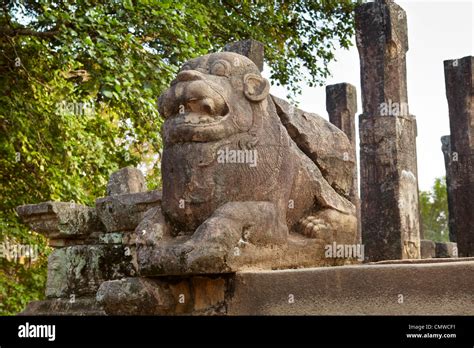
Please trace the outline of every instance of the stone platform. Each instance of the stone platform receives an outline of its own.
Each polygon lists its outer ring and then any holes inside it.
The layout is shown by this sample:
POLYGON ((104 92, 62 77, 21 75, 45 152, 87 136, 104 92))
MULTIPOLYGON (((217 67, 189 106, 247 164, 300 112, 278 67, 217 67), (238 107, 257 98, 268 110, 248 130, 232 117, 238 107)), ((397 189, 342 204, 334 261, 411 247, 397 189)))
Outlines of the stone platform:
POLYGON ((251 271, 215 276, 204 276, 172 279, 126 278, 103 283, 95 301, 92 297, 85 306, 80 304, 71 305, 67 299, 48 300, 31 303, 22 314, 27 315, 62 314, 83 315, 119 314, 183 315, 474 315, 474 258, 413 261, 405 263, 395 261, 371 264, 274 271, 251 271))

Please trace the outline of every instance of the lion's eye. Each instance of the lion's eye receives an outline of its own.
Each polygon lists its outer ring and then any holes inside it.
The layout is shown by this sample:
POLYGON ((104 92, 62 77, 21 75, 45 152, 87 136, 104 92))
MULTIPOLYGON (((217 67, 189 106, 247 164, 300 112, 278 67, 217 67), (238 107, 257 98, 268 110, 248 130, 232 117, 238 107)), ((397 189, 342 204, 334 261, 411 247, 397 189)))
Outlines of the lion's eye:
POLYGON ((219 76, 228 76, 230 71, 230 66, 228 62, 223 60, 220 60, 213 64, 211 68, 211 74, 219 76))

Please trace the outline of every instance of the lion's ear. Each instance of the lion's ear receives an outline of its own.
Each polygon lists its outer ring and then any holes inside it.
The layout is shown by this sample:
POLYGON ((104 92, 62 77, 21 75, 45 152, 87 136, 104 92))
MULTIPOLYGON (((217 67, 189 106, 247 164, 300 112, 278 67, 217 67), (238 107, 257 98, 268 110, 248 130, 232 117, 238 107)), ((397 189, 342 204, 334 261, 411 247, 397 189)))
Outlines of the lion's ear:
POLYGON ((255 74, 249 73, 244 76, 244 93, 247 98, 252 101, 262 101, 268 96, 269 92, 269 82, 264 78, 260 76, 255 74))

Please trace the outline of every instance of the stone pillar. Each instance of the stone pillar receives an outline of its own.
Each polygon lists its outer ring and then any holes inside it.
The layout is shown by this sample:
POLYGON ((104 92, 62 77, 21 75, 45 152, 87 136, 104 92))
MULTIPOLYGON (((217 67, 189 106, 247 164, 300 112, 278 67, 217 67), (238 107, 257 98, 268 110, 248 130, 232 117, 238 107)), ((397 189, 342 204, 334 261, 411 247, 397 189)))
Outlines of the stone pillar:
MULTIPOLYGON (((450 136, 441 136, 442 149, 445 164, 447 193, 448 207, 449 218, 448 222, 449 230, 449 238, 451 242, 456 242, 456 227, 454 219, 455 214, 454 209, 455 204, 453 190, 454 184, 452 183, 456 182, 457 178, 455 171, 455 166, 452 165, 451 148, 451 143, 450 136)), ((456 156, 453 158, 457 160, 456 156)))
POLYGON ((454 230, 453 234, 458 245, 459 256, 463 257, 474 256, 474 128, 474 57, 468 56, 460 59, 444 61, 446 91, 449 108, 450 127, 451 133, 450 137, 451 153, 449 170, 450 176, 448 192, 451 196, 450 203, 450 216, 452 213, 454 230))
POLYGON ((224 51, 234 52, 243 55, 247 57, 254 62, 261 72, 263 70, 264 56, 264 46, 261 42, 251 39, 244 40, 235 42, 225 45, 224 51))
POLYGON ((359 119, 360 144, 362 241, 365 245, 366 258, 370 261, 376 261, 390 259, 420 259, 420 235, 416 145, 416 118, 409 114, 406 81, 406 61, 405 56, 408 49, 406 13, 402 8, 390 0, 380 0, 358 6, 356 10, 356 39, 360 57, 363 112, 359 119))
MULTIPOLYGON (((338 84, 330 85, 326 86, 326 109, 328 113, 330 122, 343 131, 347 136, 351 142, 353 153, 353 158, 356 159, 356 140, 355 119, 355 115, 357 111, 357 94, 355 86, 347 83, 340 83, 338 84)), ((360 207, 360 201, 358 191, 358 175, 357 164, 354 168, 353 179, 353 184, 350 193, 350 201, 355 204, 357 210, 358 222, 358 240, 361 240, 360 207)))

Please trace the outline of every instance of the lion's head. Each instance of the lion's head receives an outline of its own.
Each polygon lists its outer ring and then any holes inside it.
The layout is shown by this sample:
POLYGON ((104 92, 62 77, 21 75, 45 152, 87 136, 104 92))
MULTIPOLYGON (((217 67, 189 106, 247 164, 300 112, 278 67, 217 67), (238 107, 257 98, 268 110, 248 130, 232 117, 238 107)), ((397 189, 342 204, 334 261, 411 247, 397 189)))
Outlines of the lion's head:
POLYGON ((169 89, 162 94, 159 99, 159 112, 165 119, 163 130, 165 144, 170 144, 182 142, 206 142, 219 140, 235 134, 248 132, 259 126, 253 116, 255 105, 264 102, 269 92, 269 82, 261 76, 259 70, 251 60, 244 56, 229 52, 220 52, 206 55, 186 62, 183 66, 169 89))

